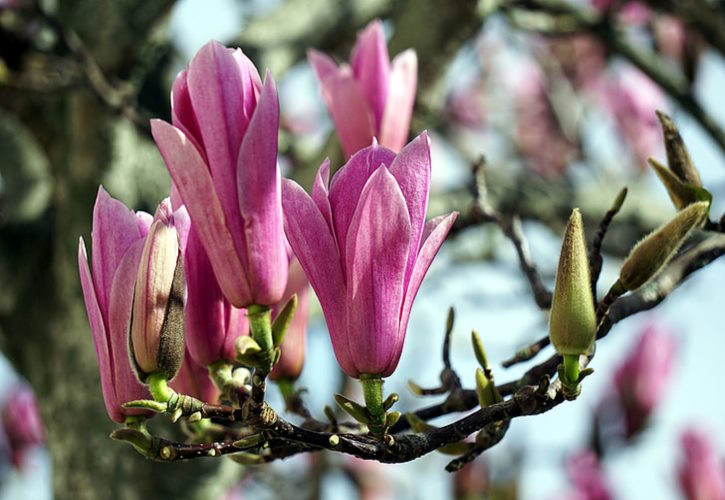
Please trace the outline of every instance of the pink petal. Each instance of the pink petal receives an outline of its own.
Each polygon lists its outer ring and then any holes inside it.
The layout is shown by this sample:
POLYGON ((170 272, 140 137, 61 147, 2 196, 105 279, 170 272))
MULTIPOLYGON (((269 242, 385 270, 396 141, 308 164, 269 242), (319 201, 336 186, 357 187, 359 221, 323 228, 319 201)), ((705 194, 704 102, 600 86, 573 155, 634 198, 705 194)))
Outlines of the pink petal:
POLYGON ((221 205, 215 191, 210 174, 197 150, 181 131, 160 120, 152 120, 151 124, 153 136, 160 150, 171 176, 183 199, 187 209, 199 232, 199 236, 209 256, 214 272, 225 295, 230 302, 240 307, 247 304, 251 296, 246 279, 246 273, 229 231, 221 205))
POLYGON ((245 230, 249 275, 256 304, 271 305, 280 300, 286 286, 288 266, 284 234, 281 198, 280 174, 277 162, 277 148, 279 121, 279 105, 274 80, 268 72, 265 85, 241 147, 237 169, 237 177, 239 197, 239 209, 245 222, 245 230))
POLYGON ((417 79, 417 58, 414 50, 406 50, 395 57, 392 63, 392 67, 386 105, 379 136, 382 145, 391 149, 397 153, 405 145, 410 134, 410 124, 415 98, 417 79))
POLYGON ((319 82, 322 84, 328 77, 336 73, 338 69, 337 64, 329 57, 323 53, 313 49, 309 49, 307 53, 309 63, 316 74, 319 82))
POLYGON ((445 216, 440 216, 430 220, 425 227, 423 233, 426 237, 422 242, 413 271, 408 282, 404 300, 400 313, 400 333, 398 337, 401 343, 400 347, 397 351, 397 357, 393 360, 392 365, 388 370, 393 370, 397 365, 402 349, 402 339, 404 339, 413 302, 421 285, 426 273, 457 217, 459 212, 454 212, 445 216))
MULTIPOLYGON (((129 350, 129 341, 131 317, 136 277, 145 241, 139 240, 131 246, 124 256, 113 279, 111 294, 111 305, 109 313, 109 338, 110 342, 109 353, 113 364, 114 382, 118 405, 137 399, 148 399, 150 395, 147 389, 138 382, 130 364, 129 350)), ((148 413, 141 410, 132 410, 120 409, 125 414, 144 414, 148 413)))
POLYGON ((241 49, 235 49, 232 54, 233 57, 238 66, 242 81, 244 115, 247 123, 251 120, 258 99, 263 87, 258 71, 250 59, 243 53, 241 49))
POLYGON ((117 400, 113 383, 113 370, 103 317, 98 302, 87 258, 86 248, 82 236, 79 241, 78 254, 78 264, 83 295, 99 367, 103 398, 109 417, 116 422, 121 423, 124 419, 117 400))
POLYGON ((312 188, 312 198, 325 219, 328 225, 332 230, 333 226, 333 222, 328 190, 329 182, 329 159, 325 159, 318 170, 312 188))
POLYGON ((370 144, 375 133, 373 114, 362 93, 358 84, 354 79, 349 67, 343 66, 336 72, 330 75, 321 82, 323 98, 333 119, 340 141, 346 157, 350 157, 354 153, 370 144))
POLYGON ((410 245, 410 220, 403 195, 395 179, 385 166, 380 166, 370 178, 361 195, 348 232, 346 254, 346 275, 348 311, 347 320, 347 335, 356 370, 361 373, 389 375, 388 367, 397 354, 394 350, 403 343, 398 337, 405 333, 399 329, 401 305, 403 301, 405 269, 410 245))
POLYGON ((345 329, 345 285, 337 245, 324 218, 309 195, 294 181, 283 179, 283 205, 285 217, 285 229, 288 241, 318 297, 326 318, 335 354, 342 369, 349 374, 356 373, 349 351, 345 329))
POLYGON ((372 174, 381 164, 390 166, 394 160, 395 156, 393 152, 379 146, 374 142, 372 146, 366 148, 353 155, 347 163, 333 177, 329 192, 329 199, 332 211, 335 233, 343 258, 343 262, 347 261, 344 257, 347 234, 354 213, 357 207, 361 192, 372 174))
POLYGON ((93 278, 99 306, 103 317, 107 317, 109 304, 109 298, 112 279, 121 259, 131 244, 141 237, 137 216, 121 202, 110 197, 101 185, 98 191, 93 214, 92 251, 92 260, 93 278))
POLYGON ((203 139, 195 112, 192 105, 188 84, 188 70, 186 69, 178 74, 172 87, 171 100, 172 124, 184 132, 187 136, 195 145, 202 155, 205 156, 203 139))
POLYGON ((419 248, 424 225, 429 194, 431 170, 430 143, 427 133, 423 132, 400 151, 390 166, 390 171, 398 183, 405 199, 411 222, 411 240, 406 275, 406 283, 410 278, 419 248))
POLYGON ((389 56, 381 22, 377 20, 369 24, 365 30, 358 34, 357 42, 351 54, 351 64, 354 76, 373 113, 375 121, 375 129, 380 131, 388 93, 388 86, 391 70, 389 56))
POLYGON ((196 55, 189 66, 188 79, 189 92, 203 139, 207 161, 214 187, 224 212, 228 226, 236 242, 242 239, 243 223, 239 218, 236 176, 236 170, 240 147, 249 122, 245 115, 245 106, 244 82, 233 50, 227 48, 217 42, 213 41, 205 45, 196 55))

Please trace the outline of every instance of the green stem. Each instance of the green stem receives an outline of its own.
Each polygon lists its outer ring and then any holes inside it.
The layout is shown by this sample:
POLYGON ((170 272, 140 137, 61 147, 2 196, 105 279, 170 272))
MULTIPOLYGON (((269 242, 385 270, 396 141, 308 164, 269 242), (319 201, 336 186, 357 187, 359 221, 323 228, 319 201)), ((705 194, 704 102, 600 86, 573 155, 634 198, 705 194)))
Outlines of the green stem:
POLYGON ((271 372, 274 349, 272 330, 271 314, 271 310, 268 306, 258 305, 250 305, 247 310, 250 328, 250 335, 257 343, 261 347, 260 357, 265 366, 263 367, 266 372, 271 372))
POLYGON ((150 393, 154 399, 159 402, 168 402, 176 392, 168 386, 168 382, 165 375, 157 372, 148 376, 147 381, 150 393))
POLYGON ((294 384, 292 380, 285 378, 281 379, 275 381, 285 402, 288 402, 291 396, 293 396, 295 391, 294 384))
POLYGON ((565 354, 563 356, 563 360, 565 379, 561 381, 568 385, 574 385, 578 384, 580 368, 579 363, 579 355, 569 355, 565 354))
POLYGON ((369 427, 370 433, 378 437, 382 437, 385 431, 386 412, 383 403, 383 380, 380 375, 372 374, 361 374, 360 379, 367 411, 369 415, 370 419, 369 427))

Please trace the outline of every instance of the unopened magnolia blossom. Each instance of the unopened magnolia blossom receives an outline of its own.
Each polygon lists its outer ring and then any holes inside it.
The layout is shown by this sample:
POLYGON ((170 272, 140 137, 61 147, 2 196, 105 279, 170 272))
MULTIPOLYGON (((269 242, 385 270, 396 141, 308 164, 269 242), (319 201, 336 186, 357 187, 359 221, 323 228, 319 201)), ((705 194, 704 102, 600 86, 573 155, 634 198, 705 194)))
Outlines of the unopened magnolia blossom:
POLYGON ((414 50, 407 50, 399 54, 390 62, 381 22, 375 20, 360 33, 351 55, 350 64, 337 65, 331 58, 315 50, 309 50, 308 58, 320 83, 323 98, 331 115, 346 157, 369 145, 375 136, 381 145, 397 152, 406 144, 410 133, 410 125, 417 82, 417 58, 414 50))
POLYGON ((17 385, 11 392, 2 411, 2 426, 9 444, 12 464, 17 468, 22 468, 26 454, 31 448, 45 443, 45 433, 36 398, 34 393, 30 387, 23 385, 17 385))
POLYGON ((103 187, 99 187, 93 214, 92 247, 92 273, 89 266, 84 240, 80 238, 78 250, 78 260, 82 289, 99 366, 104 400, 109 417, 120 424, 127 415, 151 414, 144 410, 123 408, 122 404, 132 400, 150 398, 149 392, 138 382, 132 370, 129 355, 129 337, 135 281, 144 244, 152 219, 150 214, 143 212, 133 213, 119 201, 110 197, 103 187))
POLYGON ((280 301, 285 288, 288 264, 283 230, 279 168, 277 162, 277 149, 279 122, 279 105, 274 79, 268 74, 263 85, 253 63, 238 49, 233 51, 212 40, 201 49, 187 68, 178 75, 172 89, 172 125, 160 120, 151 120, 152 132, 180 196, 188 211, 223 294, 233 306, 242 307, 254 304, 270 306, 280 301))
POLYGON ((375 144, 358 152, 329 180, 329 162, 324 162, 318 171, 310 197, 295 181, 285 180, 283 191, 286 233, 290 244, 319 299, 326 318, 337 360, 345 373, 355 378, 363 374, 389 376, 397 366, 401 354, 411 307, 426 272, 456 217, 456 212, 425 222, 431 171, 430 146, 427 134, 423 133, 404 148, 399 154, 375 144))
POLYGON ((690 428, 685 431, 681 438, 681 443, 683 454, 678 473, 680 489, 686 500, 725 500, 725 470, 723 466, 723 461, 714 448, 712 439, 700 429, 690 428))

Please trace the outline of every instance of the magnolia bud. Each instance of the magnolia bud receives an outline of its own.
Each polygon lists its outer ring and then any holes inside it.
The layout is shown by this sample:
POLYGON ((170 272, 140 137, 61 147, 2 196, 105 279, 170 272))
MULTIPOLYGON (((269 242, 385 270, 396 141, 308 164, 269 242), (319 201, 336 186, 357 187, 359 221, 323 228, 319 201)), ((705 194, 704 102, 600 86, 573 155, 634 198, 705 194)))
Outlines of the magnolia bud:
POLYGON ((574 209, 567 225, 559 261, 550 317, 550 339, 558 353, 564 355, 575 355, 586 354, 591 350, 595 338, 596 322, 594 303, 590 281, 589 265, 581 215, 578 209, 574 209))
POLYGON ((669 116, 659 110, 656 113, 662 127, 668 161, 668 165, 672 172, 682 181, 697 187, 702 187, 702 183, 698 172, 691 158, 679 132, 669 116))
POLYGON ((131 326, 131 345, 135 367, 140 380, 145 381, 149 374, 158 373, 168 380, 175 376, 184 358, 183 310, 184 294, 184 281, 183 264, 177 232, 168 218, 162 216, 152 224, 146 240, 138 270, 134 294, 133 315, 131 326))
POLYGON ((642 286, 659 273, 685 240, 692 229, 702 224, 707 216, 710 203, 703 201, 694 203, 681 210, 675 217, 651 233, 638 243, 632 250, 621 268, 619 280, 623 287, 628 291, 634 291, 642 286))

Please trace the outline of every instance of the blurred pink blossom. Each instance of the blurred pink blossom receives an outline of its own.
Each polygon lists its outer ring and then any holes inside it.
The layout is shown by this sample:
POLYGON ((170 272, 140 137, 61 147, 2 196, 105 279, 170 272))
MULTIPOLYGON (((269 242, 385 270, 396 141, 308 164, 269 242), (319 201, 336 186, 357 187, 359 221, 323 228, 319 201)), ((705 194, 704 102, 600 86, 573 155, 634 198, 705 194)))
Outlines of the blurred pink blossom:
POLYGON ((569 476, 573 484, 574 490, 567 498, 569 500, 610 500, 614 498, 602 470, 598 459, 594 453, 588 450, 572 456, 568 461, 567 468, 569 476))
POLYGON ((592 0, 591 4, 599 13, 604 13, 610 9, 615 9, 619 19, 624 23, 637 25, 647 23, 651 17, 651 11, 645 3, 639 1, 621 0, 592 0))
POLYGON ((722 462, 711 445, 712 439, 702 431, 691 427, 685 431, 681 437, 681 444, 684 451, 678 472, 679 485, 684 496, 687 500, 725 500, 725 470, 722 462))
POLYGON ((19 385, 12 392, 2 413, 2 424, 10 446, 11 460, 14 466, 19 469, 23 466, 26 453, 35 446, 45 444, 45 433, 35 395, 31 389, 24 385, 19 385))

